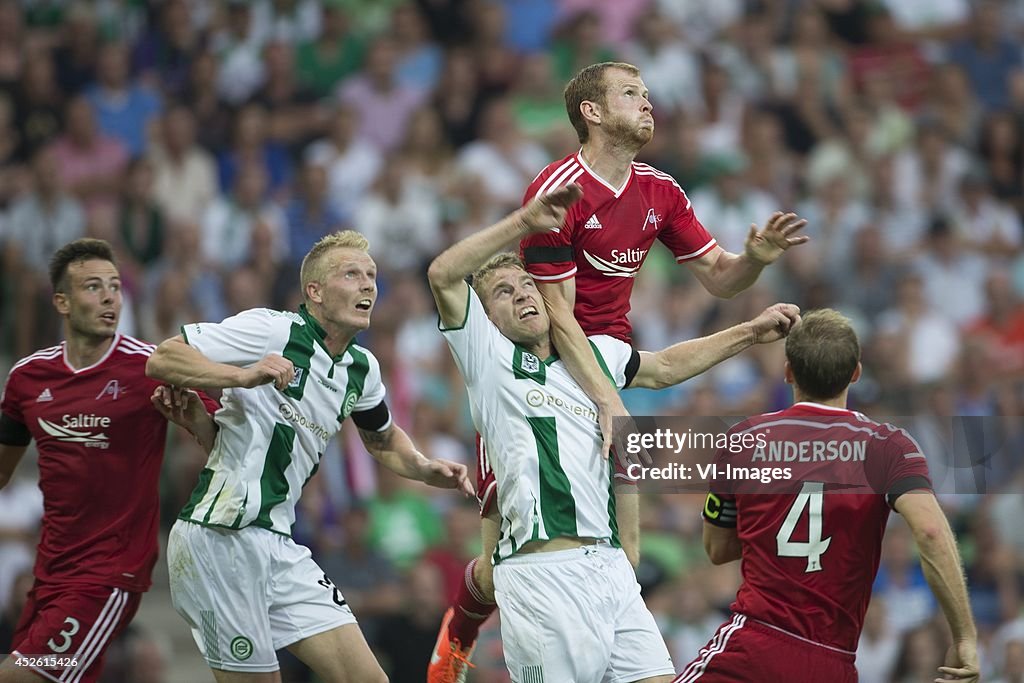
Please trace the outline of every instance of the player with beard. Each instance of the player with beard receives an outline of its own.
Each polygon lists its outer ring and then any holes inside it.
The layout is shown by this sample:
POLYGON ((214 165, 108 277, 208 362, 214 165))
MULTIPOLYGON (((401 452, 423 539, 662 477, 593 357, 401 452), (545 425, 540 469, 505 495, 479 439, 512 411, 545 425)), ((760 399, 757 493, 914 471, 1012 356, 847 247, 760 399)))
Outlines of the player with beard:
MULTIPOLYGON (((755 282, 764 267, 776 261, 789 247, 807 242, 808 237, 796 234, 807 222, 790 213, 775 212, 760 231, 752 224, 742 255, 724 251, 697 218, 686 194, 670 175, 634 159, 655 134, 649 93, 636 66, 610 62, 591 65, 581 70, 564 89, 567 112, 582 149, 544 168, 525 192, 524 203, 572 183, 582 187, 583 198, 570 208, 562 225, 524 239, 519 247, 528 271, 536 281, 550 314, 552 341, 572 375, 598 407, 605 457, 611 446, 613 416, 629 416, 614 386, 606 379, 587 341, 588 336, 606 335, 629 347, 632 329, 628 317, 633 280, 657 238, 670 249, 678 262, 686 265, 709 293, 725 299, 736 295, 755 282)), ((430 683, 459 679, 483 621, 496 609, 490 592, 489 563, 475 558, 469 565, 454 608, 445 616, 430 667, 430 683)), ((484 444, 478 440, 478 495, 485 516, 495 491, 484 444)))
POLYGON ((167 388, 145 376, 145 364, 155 346, 116 332, 122 307, 121 281, 110 245, 100 239, 79 239, 56 251, 49 266, 54 306, 64 319, 64 343, 38 351, 14 364, 5 384, 0 406, 0 489, 6 485, 33 438, 38 451, 39 481, 45 508, 31 591, 13 637, 12 654, 0 666, 2 683, 33 683, 44 679, 80 683, 98 680, 107 648, 134 617, 144 591, 148 590, 158 551, 159 494, 158 485, 169 417, 191 429, 208 452, 212 446, 216 429, 208 414, 219 406, 204 396, 202 403, 193 395, 171 412, 167 388))

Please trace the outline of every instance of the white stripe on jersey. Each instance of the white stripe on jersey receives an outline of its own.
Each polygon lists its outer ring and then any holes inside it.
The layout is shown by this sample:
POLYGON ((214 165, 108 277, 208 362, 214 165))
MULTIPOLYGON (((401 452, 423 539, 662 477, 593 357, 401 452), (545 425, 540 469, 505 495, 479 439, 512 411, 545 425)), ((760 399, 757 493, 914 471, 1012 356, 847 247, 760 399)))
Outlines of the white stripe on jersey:
POLYGON ((702 255, 717 245, 717 241, 712 238, 709 242, 699 249, 693 252, 676 257, 676 261, 680 262, 701 256, 702 255))
POLYGON ((128 336, 123 336, 121 339, 122 346, 132 348, 138 350, 147 350, 151 352, 155 351, 156 346, 128 336))
POLYGON ((551 281, 567 279, 571 276, 574 276, 578 270, 575 265, 569 270, 564 273, 550 276, 546 276, 530 275, 534 280, 545 281, 551 281))
POLYGON ((552 172, 552 173, 538 189, 536 193, 533 196, 535 197, 546 192, 548 188, 567 167, 577 164, 574 156, 566 161, 560 166, 552 172))
POLYGON ((691 683, 701 677, 710 662, 716 654, 724 651, 732 634, 742 628, 746 620, 744 615, 736 614, 730 623, 720 628, 709 646, 701 651, 701 658, 688 666, 672 683, 691 683))
POLYGON ((36 352, 18 361, 12 366, 11 371, 36 360, 46 360, 58 357, 62 352, 62 348, 61 344, 56 346, 47 348, 36 352))
POLYGON ((743 434, 768 427, 779 426, 797 426, 824 429, 829 429, 837 427, 842 427, 852 431, 868 433, 871 437, 882 440, 888 437, 880 434, 873 428, 865 427, 843 422, 818 422, 808 419, 785 418, 781 419, 757 424, 737 433, 738 434, 743 434))

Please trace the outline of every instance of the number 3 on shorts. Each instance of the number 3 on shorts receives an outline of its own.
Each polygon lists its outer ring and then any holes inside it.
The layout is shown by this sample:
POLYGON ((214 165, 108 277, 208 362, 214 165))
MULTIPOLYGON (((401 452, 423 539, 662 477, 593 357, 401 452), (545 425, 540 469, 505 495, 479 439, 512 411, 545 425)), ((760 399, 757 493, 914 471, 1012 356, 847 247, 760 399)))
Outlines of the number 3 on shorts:
POLYGON ((72 617, 66 617, 63 623, 69 625, 69 627, 61 631, 58 635, 62 637, 62 642, 58 645, 52 638, 48 640, 47 645, 54 653, 63 653, 67 651, 71 644, 73 636, 79 632, 80 628, 80 624, 78 620, 72 617))

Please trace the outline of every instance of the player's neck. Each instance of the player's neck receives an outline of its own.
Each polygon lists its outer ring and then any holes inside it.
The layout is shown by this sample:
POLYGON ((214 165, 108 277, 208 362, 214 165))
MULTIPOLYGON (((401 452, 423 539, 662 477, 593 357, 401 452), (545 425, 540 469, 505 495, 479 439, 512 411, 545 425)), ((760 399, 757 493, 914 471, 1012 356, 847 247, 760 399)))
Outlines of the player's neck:
POLYGON ((114 342, 115 337, 96 337, 73 334, 66 330, 65 356, 68 364, 76 370, 92 366, 102 359, 114 342))
POLYGON ((631 165, 635 158, 636 150, 628 149, 614 144, 610 141, 594 137, 583 144, 581 155, 587 166, 603 180, 614 188, 621 188, 629 174, 631 165))
POLYGON ((554 348, 550 341, 549 337, 533 343, 522 343, 521 346, 534 355, 543 360, 547 359, 552 355, 554 348))
POLYGON ((805 394, 794 386, 794 403, 811 403, 841 409, 847 409, 847 401, 848 389, 844 389, 840 394, 833 398, 829 399, 821 399, 813 398, 805 394))

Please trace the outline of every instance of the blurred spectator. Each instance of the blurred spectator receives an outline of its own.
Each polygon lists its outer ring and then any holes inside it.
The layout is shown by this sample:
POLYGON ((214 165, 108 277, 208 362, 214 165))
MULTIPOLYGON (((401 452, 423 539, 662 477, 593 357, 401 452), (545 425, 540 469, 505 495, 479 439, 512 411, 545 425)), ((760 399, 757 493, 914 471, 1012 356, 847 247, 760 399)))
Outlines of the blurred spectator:
POLYGON ((297 266, 299 260, 306 254, 320 238, 345 227, 348 218, 329 202, 326 170, 322 165, 308 160, 304 165, 298 182, 297 193, 284 207, 284 211, 289 243, 289 257, 297 266))
POLYGON ((285 196, 287 192, 287 184, 291 178, 291 162, 284 146, 270 137, 268 113, 265 107, 255 102, 246 105, 237 110, 233 123, 231 146, 217 154, 218 172, 221 190, 225 191, 235 186, 237 173, 242 165, 253 164, 261 166, 266 174, 269 192, 278 196, 285 196))
POLYGON ((918 273, 910 272, 905 274, 896 288, 894 305, 880 316, 878 322, 878 334, 891 337, 897 354, 889 356, 889 360, 897 365, 888 378, 914 384, 922 384, 944 379, 959 351, 960 339, 955 327, 947 316, 938 312, 929 305, 924 293, 924 281, 918 273))
POLYGON ((1009 274, 1006 270, 994 269, 988 274, 985 285, 985 309, 982 315, 966 328, 966 333, 972 338, 984 342, 997 373, 1003 376, 1019 376, 1024 370, 1024 301, 1014 292, 1009 274))
POLYGON ((196 120, 189 108, 182 105, 173 105, 165 111, 161 121, 159 143, 151 146, 150 156, 154 177, 154 199, 169 218, 197 221, 218 192, 216 166, 213 157, 196 143, 196 120))
POLYGON ((197 139, 200 145, 212 152, 219 153, 228 145, 231 139, 230 125, 231 117, 225 103, 221 100, 217 85, 217 74, 218 66, 216 57, 210 52, 202 52, 196 55, 191 65, 189 81, 182 103, 189 108, 196 119, 197 139))
POLYGON ((510 102, 518 127, 526 137, 543 144, 548 138, 572 134, 570 127, 566 125, 566 110, 562 90, 553 74, 550 56, 542 52, 524 57, 521 70, 510 97, 510 102))
POLYGON ((226 0, 226 26, 213 37, 212 48, 219 61, 219 68, 216 81, 219 95, 227 102, 233 105, 240 104, 249 98, 263 82, 264 72, 261 58, 262 42, 263 37, 256 32, 256 26, 252 16, 252 6, 249 0, 226 0))
MULTIPOLYGON (((378 467, 378 494, 367 503, 369 514, 369 536, 371 547, 382 554, 399 569, 406 569, 415 564, 425 551, 440 540, 443 534, 441 520, 428 498, 419 490, 412 490, 396 475, 389 470, 378 467)), ((439 586, 437 599, 443 606, 444 588, 439 586)))
MULTIPOLYGON (((494 3, 502 9, 503 43, 517 53, 531 53, 543 50, 548 47, 552 32, 555 28, 558 15, 567 13, 564 0, 498 0, 494 3)), ((623 0, 622 4, 629 4, 629 1, 623 0)))
POLYGON ((867 205, 852 194, 851 183, 841 169, 835 169, 826 176, 817 179, 810 198, 798 204, 797 213, 809 221, 805 231, 811 238, 807 252, 799 255, 798 262, 814 261, 818 266, 810 272, 824 274, 839 271, 848 260, 856 234, 870 222, 871 218, 867 205))
POLYGON ((843 305, 853 308, 873 323, 887 307, 887 300, 895 287, 897 279, 896 268, 890 263, 884 240, 883 230, 878 225, 869 225, 858 231, 853 239, 847 261, 841 264, 836 270, 825 273, 838 293, 843 305))
POLYGON ((458 154, 457 165, 460 171, 477 174, 481 177, 491 201, 507 211, 519 206, 525 189, 533 178, 537 168, 541 168, 548 162, 548 155, 541 146, 524 138, 515 121, 509 100, 502 98, 488 103, 482 115, 479 138, 463 147, 458 154))
POLYGON ((784 209, 794 206, 798 188, 799 175, 798 161, 790 151, 785 148, 781 125, 775 113, 767 109, 748 109, 743 132, 743 146, 747 153, 749 162, 746 174, 748 181, 752 187, 776 199, 775 209, 784 209))
POLYGON ((958 187, 958 195, 952 202, 952 220, 962 248, 973 253, 987 254, 994 259, 1007 260, 1019 250, 1024 240, 1024 226, 1018 213, 992 195, 985 177, 979 172, 972 172, 963 176, 958 187))
POLYGON ((146 157, 137 157, 131 161, 127 169, 124 192, 120 207, 120 215, 117 245, 121 261, 119 265, 124 280, 133 281, 160 258, 163 252, 166 232, 166 217, 154 197, 154 168, 146 157))
POLYGON ((957 195, 960 181, 968 169, 969 161, 964 151, 950 144, 948 132, 936 123, 923 123, 917 130, 915 144, 897 155, 894 164, 894 190, 900 203, 924 211, 948 211, 952 206, 957 195))
POLYGON ((700 78, 701 92, 690 98, 686 104, 687 113, 694 117, 693 125, 698 126, 701 151, 707 154, 723 152, 727 153, 736 150, 740 144, 740 134, 746 104, 731 82, 729 72, 713 58, 705 56, 702 60, 700 78))
POLYGON ((618 2, 610 3, 599 0, 557 0, 561 14, 571 16, 585 10, 594 12, 598 18, 601 39, 604 43, 617 46, 625 44, 632 36, 638 21, 654 4, 654 0, 622 0, 618 2))
POLYGON ((819 7, 807 6, 795 16, 791 43, 778 46, 771 55, 771 94, 774 98, 787 100, 797 96, 801 76, 812 74, 821 87, 820 96, 828 106, 843 109, 851 96, 845 55, 834 47, 825 19, 819 7))
POLYGON ((441 49, 429 40, 429 29, 423 17, 413 5, 407 3, 396 5, 392 11, 390 33, 394 37, 398 52, 396 64, 396 80, 406 86, 433 90, 440 75, 444 59, 441 49))
POLYGON ((230 197, 220 195, 205 211, 202 223, 202 255, 205 262, 216 268, 229 269, 245 264, 252 254, 253 237, 259 223, 272 232, 278 258, 287 259, 288 241, 285 217, 280 208, 267 199, 267 173, 260 163, 246 163, 239 168, 230 197))
POLYGON ((65 90, 58 85, 55 79, 54 62, 49 52, 39 51, 26 61, 23 75, 14 92, 14 112, 19 140, 19 158, 24 161, 30 159, 39 148, 55 139, 61 130, 63 123, 65 90))
POLYGON ((896 26, 904 35, 918 41, 929 39, 948 39, 957 35, 967 22, 970 8, 968 0, 882 0, 882 4, 891 13, 896 26))
POLYGON ((873 588, 873 595, 885 601, 886 607, 887 623, 895 634, 903 635, 926 624, 936 612, 937 607, 919 564, 914 555, 914 545, 909 528, 901 518, 893 517, 889 523, 883 543, 881 560, 873 588))
POLYGON ((287 43, 275 41, 266 45, 264 52, 265 80, 260 89, 254 94, 252 101, 261 105, 266 109, 268 116, 267 129, 268 139, 297 150, 327 129, 327 112, 321 105, 317 96, 298 81, 294 63, 293 47, 287 43))
POLYGON ((954 143, 962 147, 973 148, 978 135, 979 122, 983 113, 980 104, 972 94, 970 82, 962 68, 951 62, 934 66, 929 96, 922 111, 922 120, 934 120, 941 129, 946 130, 954 143))
POLYGON ((10 86, 15 83, 23 72, 27 60, 25 34, 22 20, 21 11, 16 0, 3 0, 0 4, 0 87, 10 86))
POLYGON ((430 200, 437 205, 441 200, 440 194, 451 183, 454 164, 454 156, 452 148, 444 136, 443 124, 436 110, 424 106, 413 114, 408 125, 406 136, 397 153, 407 180, 431 195, 430 200))
MULTIPOLYGON (((31 574, 43 511, 42 493, 35 482, 25 479, 15 479, 0 491, 0 612, 6 612, 17 590, 15 582, 22 573, 31 574)), ((0 648, 7 649, 5 644, 0 637, 0 648)))
POLYGON ((366 236, 370 243, 371 253, 381 270, 387 273, 395 273, 410 269, 424 269, 427 262, 440 249, 440 214, 438 204, 429 202, 422 188, 410 182, 404 177, 401 164, 393 157, 386 162, 371 191, 363 197, 353 217, 354 228, 366 236))
POLYGON ((431 104, 438 111, 443 123, 446 138, 453 147, 460 147, 475 139, 478 133, 478 124, 485 103, 494 94, 481 87, 472 52, 462 48, 457 48, 448 51, 440 79, 431 104))
POLYGON ((936 663, 943 661, 947 646, 947 638, 935 623, 931 622, 916 627, 903 635, 900 647, 900 651, 891 681, 895 683, 931 683, 936 680, 936 663))
POLYGON ((679 36, 679 29, 658 8, 656 4, 651 4, 649 8, 637 17, 632 40, 622 48, 624 59, 638 67, 648 88, 655 115, 660 119, 662 115, 677 112, 700 91, 700 71, 698 61, 693 51, 679 36))
POLYGON ((94 110, 98 127, 105 134, 118 139, 123 143, 131 156, 140 155, 148 143, 151 122, 160 114, 161 104, 157 95, 147 87, 131 80, 128 47, 121 43, 107 43, 100 49, 97 64, 97 82, 88 88, 86 95, 94 110))
POLYGON ((1011 79, 1019 76, 1024 65, 1019 46, 1004 33, 1001 4, 992 0, 980 0, 974 3, 970 20, 969 37, 955 43, 949 50, 949 59, 963 68, 978 100, 988 110, 1007 106, 1011 79))
POLYGON ((381 657, 383 666, 391 683, 422 683, 436 638, 438 626, 447 605, 442 574, 435 565, 424 562, 411 567, 405 585, 405 597, 402 611, 384 620, 375 642, 375 650, 381 657))
MULTIPOLYGON (((12 294, 12 327, 14 334, 14 357, 25 357, 39 338, 49 336, 56 324, 52 306, 48 304, 51 292, 47 269, 50 257, 58 247, 85 234, 85 214, 80 203, 65 190, 60 171, 60 159, 55 148, 47 147, 36 152, 32 165, 33 190, 12 204, 7 221, 7 239, 4 246, 4 266, 5 278, 12 294)), ((88 113, 88 104, 81 104, 88 113)))
POLYGON ((322 5, 321 31, 312 38, 302 42, 297 47, 295 59, 296 77, 319 98, 327 97, 332 93, 337 83, 356 72, 362 62, 365 46, 363 37, 351 29, 349 18, 343 7, 345 0, 323 0, 322 5))
POLYGON ((587 9, 568 16, 561 21, 550 49, 554 74, 558 82, 565 83, 587 65, 603 62, 617 61, 614 49, 602 41, 600 18, 596 11, 587 9))
POLYGON ((864 620, 864 624, 857 650, 856 665, 860 683, 890 683, 899 653, 899 636, 890 625, 888 619, 888 606, 883 598, 875 596, 871 599, 864 620))
POLYGON ((961 247, 950 223, 943 218, 936 218, 931 224, 924 252, 915 257, 913 265, 923 280, 924 294, 931 310, 942 310, 947 319, 958 325, 963 325, 975 319, 981 314, 983 305, 983 286, 986 264, 978 255, 961 247))
POLYGON ((271 41, 294 44, 311 40, 320 33, 321 12, 318 0, 252 0, 252 30, 260 43, 271 41))
MULTIPOLYGON (((68 5, 67 14, 63 17, 62 32, 63 39, 54 52, 56 67, 57 79, 63 92, 68 96, 76 95, 95 80, 95 72, 100 43, 100 38, 98 21, 94 11, 94 3, 76 2, 68 5)), ((32 3, 37 7, 42 5, 36 3, 32 3)))
POLYGON ((165 95, 174 98, 182 96, 187 88, 192 57, 201 52, 201 36, 191 19, 188 5, 185 0, 168 0, 160 6, 157 14, 158 20, 146 30, 134 46, 133 63, 141 79, 152 87, 161 88, 165 95))
POLYGON ((1014 208, 1018 214, 1024 216, 1024 142, 1020 124, 1010 112, 998 111, 987 115, 981 124, 977 149, 980 160, 984 167, 993 195, 1014 208))
MULTIPOLYGON (((454 604, 457 598, 459 587, 465 583, 466 564, 479 553, 480 539, 480 513, 477 505, 472 503, 454 505, 449 509, 444 518, 445 534, 443 543, 430 548, 423 556, 422 562, 436 567, 440 571, 444 587, 445 604, 454 604)), ((435 453, 430 457, 448 457, 439 453, 435 453)))
POLYGON ((856 47, 851 53, 849 62, 854 85, 865 92, 875 89, 882 89, 891 94, 899 105, 908 111, 914 111, 922 102, 928 82, 929 68, 918 45, 906 39, 899 30, 889 10, 882 5, 869 5, 871 10, 867 25, 869 40, 867 44, 856 47))
POLYGON ((717 172, 711 186, 693 192, 690 197, 701 222, 711 230, 722 248, 735 253, 741 253, 752 223, 761 223, 780 206, 776 198, 756 188, 752 188, 747 180, 748 161, 738 153, 729 154, 723 153, 712 158, 717 172))
POLYGON ((720 0, 710 3, 699 0, 654 0, 665 16, 681 30, 687 42, 699 48, 704 48, 741 17, 744 10, 744 3, 740 0, 720 0))
POLYGON ((26 177, 23 161, 19 155, 22 146, 19 132, 17 130, 12 103, 9 97, 0 92, 0 208, 6 208, 12 198, 23 192, 28 181, 26 177))
POLYGON ((421 88, 401 83, 396 77, 398 53, 396 43, 390 37, 377 37, 369 47, 364 68, 357 74, 342 82, 337 91, 338 101, 356 111, 358 115, 358 135, 384 152, 394 149, 404 136, 408 119, 424 100, 428 93, 421 88))
POLYGON ((383 162, 382 157, 376 148, 356 135, 356 129, 358 124, 356 111, 349 107, 342 106, 333 111, 328 137, 315 142, 307 148, 305 155, 306 162, 320 165, 326 168, 330 200, 336 211, 344 215, 351 215, 361 199, 377 177, 383 162))
POLYGON ((76 97, 69 102, 66 109, 66 131, 54 144, 53 149, 61 182, 81 201, 91 221, 99 215, 113 215, 129 156, 127 149, 122 142, 99 131, 89 102, 84 97, 76 97))

